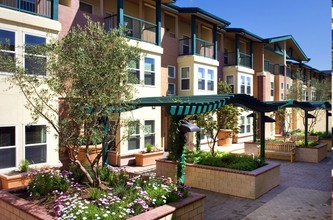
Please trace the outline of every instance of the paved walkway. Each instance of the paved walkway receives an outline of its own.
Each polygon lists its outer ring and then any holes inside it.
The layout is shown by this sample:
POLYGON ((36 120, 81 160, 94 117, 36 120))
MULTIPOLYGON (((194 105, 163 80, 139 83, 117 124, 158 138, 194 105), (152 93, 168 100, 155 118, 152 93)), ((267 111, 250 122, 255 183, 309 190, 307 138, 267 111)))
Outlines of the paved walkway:
MULTIPOLYGON (((287 161, 277 161, 281 164, 280 169, 281 172, 280 185, 276 187, 267 193, 255 200, 248 199, 197 189, 192 190, 206 195, 204 220, 236 220, 240 219, 247 220, 267 220, 272 219, 276 220, 313 219, 332 219, 331 214, 331 174, 332 166, 331 159, 333 156, 333 152, 329 152, 324 160, 319 163, 311 163, 299 162, 291 163, 287 161)), ((218 149, 227 151, 242 152, 241 146, 237 145, 233 147, 225 147, 218 149)), ((150 173, 154 173, 154 166, 144 168, 148 170, 142 172, 150 173)), ((128 170, 134 172, 141 172, 140 168, 128 167, 128 170)))

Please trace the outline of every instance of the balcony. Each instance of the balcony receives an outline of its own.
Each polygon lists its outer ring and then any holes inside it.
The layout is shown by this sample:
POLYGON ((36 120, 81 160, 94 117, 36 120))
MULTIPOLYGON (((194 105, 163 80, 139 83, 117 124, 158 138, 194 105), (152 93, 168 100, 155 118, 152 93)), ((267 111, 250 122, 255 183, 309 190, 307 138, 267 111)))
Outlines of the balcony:
MULTIPOLYGON (((196 45, 195 54, 196 55, 197 55, 214 59, 214 43, 210 42, 197 38, 196 37, 195 47, 196 45)), ((185 38, 179 40, 179 56, 187 55, 191 55, 192 53, 192 49, 191 44, 192 38, 185 38)))
POLYGON ((271 74, 275 74, 274 68, 274 64, 270 62, 267 60, 265 60, 264 63, 264 71, 270 72, 271 74))
POLYGON ((50 0, 4 0, 0 0, 0 7, 3 7, 11 9, 22 12, 31 14, 48 18, 54 19, 54 13, 52 13, 53 7, 54 2, 50 0))
MULTIPOLYGON (((250 68, 252 68, 252 64, 251 57, 252 59, 251 55, 244 53, 240 52, 238 58, 238 65, 250 68)), ((236 64, 235 56, 235 52, 224 53, 224 65, 227 66, 235 66, 236 64)))
MULTIPOLYGON (((157 25, 137 18, 126 15, 124 15, 124 24, 126 32, 126 36, 129 38, 154 44, 156 44, 156 33, 157 25)), ((113 15, 105 18, 105 26, 108 31, 112 29, 114 29, 118 27, 117 23, 118 17, 117 15, 113 15)))

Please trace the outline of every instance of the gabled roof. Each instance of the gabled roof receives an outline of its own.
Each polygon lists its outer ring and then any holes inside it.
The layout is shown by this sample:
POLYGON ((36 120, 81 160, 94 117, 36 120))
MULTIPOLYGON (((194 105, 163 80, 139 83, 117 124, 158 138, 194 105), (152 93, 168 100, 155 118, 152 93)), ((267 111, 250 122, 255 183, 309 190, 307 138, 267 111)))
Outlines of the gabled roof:
POLYGON ((252 40, 255 41, 261 42, 264 39, 259 36, 242 28, 225 28, 223 29, 227 32, 235 33, 239 33, 252 40))
POLYGON ((311 59, 306 56, 306 55, 299 45, 293 37, 292 35, 288 35, 284 36, 280 36, 271 38, 267 38, 263 40, 264 43, 268 43, 268 44, 272 43, 276 43, 284 41, 286 41, 287 45, 286 46, 287 48, 285 49, 289 50, 291 48, 293 51, 293 56, 288 58, 298 61, 308 61, 311 59))
POLYGON ((230 22, 223 19, 202 9, 197 7, 180 7, 173 4, 163 4, 165 7, 170 8, 177 11, 177 12, 182 13, 188 13, 199 14, 218 23, 222 24, 225 26, 231 25, 230 24, 230 22))

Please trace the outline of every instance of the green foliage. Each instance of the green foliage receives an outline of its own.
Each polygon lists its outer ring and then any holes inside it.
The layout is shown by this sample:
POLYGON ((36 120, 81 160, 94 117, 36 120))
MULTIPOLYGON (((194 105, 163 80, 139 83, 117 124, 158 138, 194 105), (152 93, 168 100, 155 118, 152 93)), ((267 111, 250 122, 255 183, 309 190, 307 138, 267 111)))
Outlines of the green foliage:
POLYGON ((168 156, 170 160, 175 161, 179 160, 180 157, 181 159, 183 148, 186 142, 184 134, 181 131, 180 133, 179 127, 180 123, 179 118, 173 117, 171 118, 171 122, 168 134, 168 142, 169 156, 168 156))
MULTIPOLYGON (((301 140, 295 141, 296 148, 297 147, 306 147, 305 145, 305 140, 303 139, 301 140)), ((313 147, 319 144, 318 141, 310 140, 308 140, 308 145, 307 147, 313 147)))
POLYGON ((20 160, 19 167, 19 172, 25 172, 29 171, 29 167, 30 163, 28 160, 22 160, 21 162, 20 160))
MULTIPOLYGON (((40 68, 28 73, 17 60, 9 60, 0 56, 0 64, 16 73, 8 77, 12 87, 18 87, 28 102, 26 106, 35 122, 40 118, 44 118, 58 134, 61 148, 66 148, 74 153, 75 164, 80 165, 75 158, 77 150, 80 146, 103 142, 108 149, 102 151, 92 163, 92 176, 88 172, 84 172, 90 185, 99 185, 99 179, 97 169, 102 153, 113 147, 118 146, 120 141, 116 139, 116 133, 121 126, 126 126, 129 120, 120 120, 120 113, 110 113, 110 105, 115 109, 120 109, 132 100, 135 89, 132 84, 128 84, 128 66, 131 62, 140 60, 141 50, 137 47, 129 44, 122 28, 106 31, 103 25, 98 22, 94 22, 87 18, 87 25, 73 27, 65 37, 60 40, 52 40, 46 45, 26 48, 31 53, 47 56, 47 62, 43 73, 47 72, 47 77, 39 77, 40 68), (103 119, 109 119, 107 132, 103 119), (58 105, 58 98, 61 98, 61 106, 59 112, 58 105)), ((31 56, 36 59, 34 65, 40 67, 46 59, 42 60, 37 56, 31 56)), ((129 136, 123 135, 124 139, 129 136)))
POLYGON ((69 189, 70 184, 69 180, 65 177, 61 176, 58 171, 50 171, 48 172, 40 172, 34 175, 31 181, 28 185, 27 189, 29 193, 33 196, 38 197, 40 197, 48 195, 54 191, 56 190, 61 192, 65 192, 69 189))
POLYGON ((93 200, 97 200, 106 196, 107 194, 108 193, 104 190, 98 188, 90 187, 91 188, 87 188, 89 189, 87 190, 90 197, 89 198, 93 200))
POLYGON ((147 145, 146 143, 146 151, 147 153, 152 152, 156 150, 156 147, 153 145, 148 143, 147 145))
POLYGON ((209 152, 203 151, 193 152, 195 151, 186 151, 186 162, 188 163, 192 163, 206 165, 219 167, 223 167, 233 169, 248 171, 254 170, 265 165, 265 161, 260 160, 259 158, 250 156, 248 155, 234 154, 223 152, 216 152, 215 156, 212 156, 209 152))

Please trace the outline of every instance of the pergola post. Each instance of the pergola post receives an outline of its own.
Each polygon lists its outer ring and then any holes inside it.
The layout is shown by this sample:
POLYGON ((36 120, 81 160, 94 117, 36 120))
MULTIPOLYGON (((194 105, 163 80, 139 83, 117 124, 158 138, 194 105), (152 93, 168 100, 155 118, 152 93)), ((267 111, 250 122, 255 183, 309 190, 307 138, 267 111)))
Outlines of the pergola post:
POLYGON ((329 134, 328 127, 328 121, 329 113, 327 109, 326 112, 326 139, 328 136, 328 132, 329 134))
POLYGON ((108 150, 109 150, 107 146, 104 145, 107 143, 106 139, 107 141, 108 132, 109 128, 108 117, 106 116, 102 118, 104 119, 103 121, 104 125, 103 128, 104 136, 102 144, 103 153, 102 156, 102 165, 103 167, 107 167, 108 165, 108 150))
POLYGON ((308 146, 308 111, 305 110, 305 146, 308 146))
POLYGON ((260 158, 261 160, 265 160, 265 122, 264 118, 265 116, 265 112, 260 112, 260 158))
POLYGON ((253 113, 253 143, 255 143, 257 138, 256 133, 257 135, 256 129, 257 131, 257 115, 254 111, 253 113))

